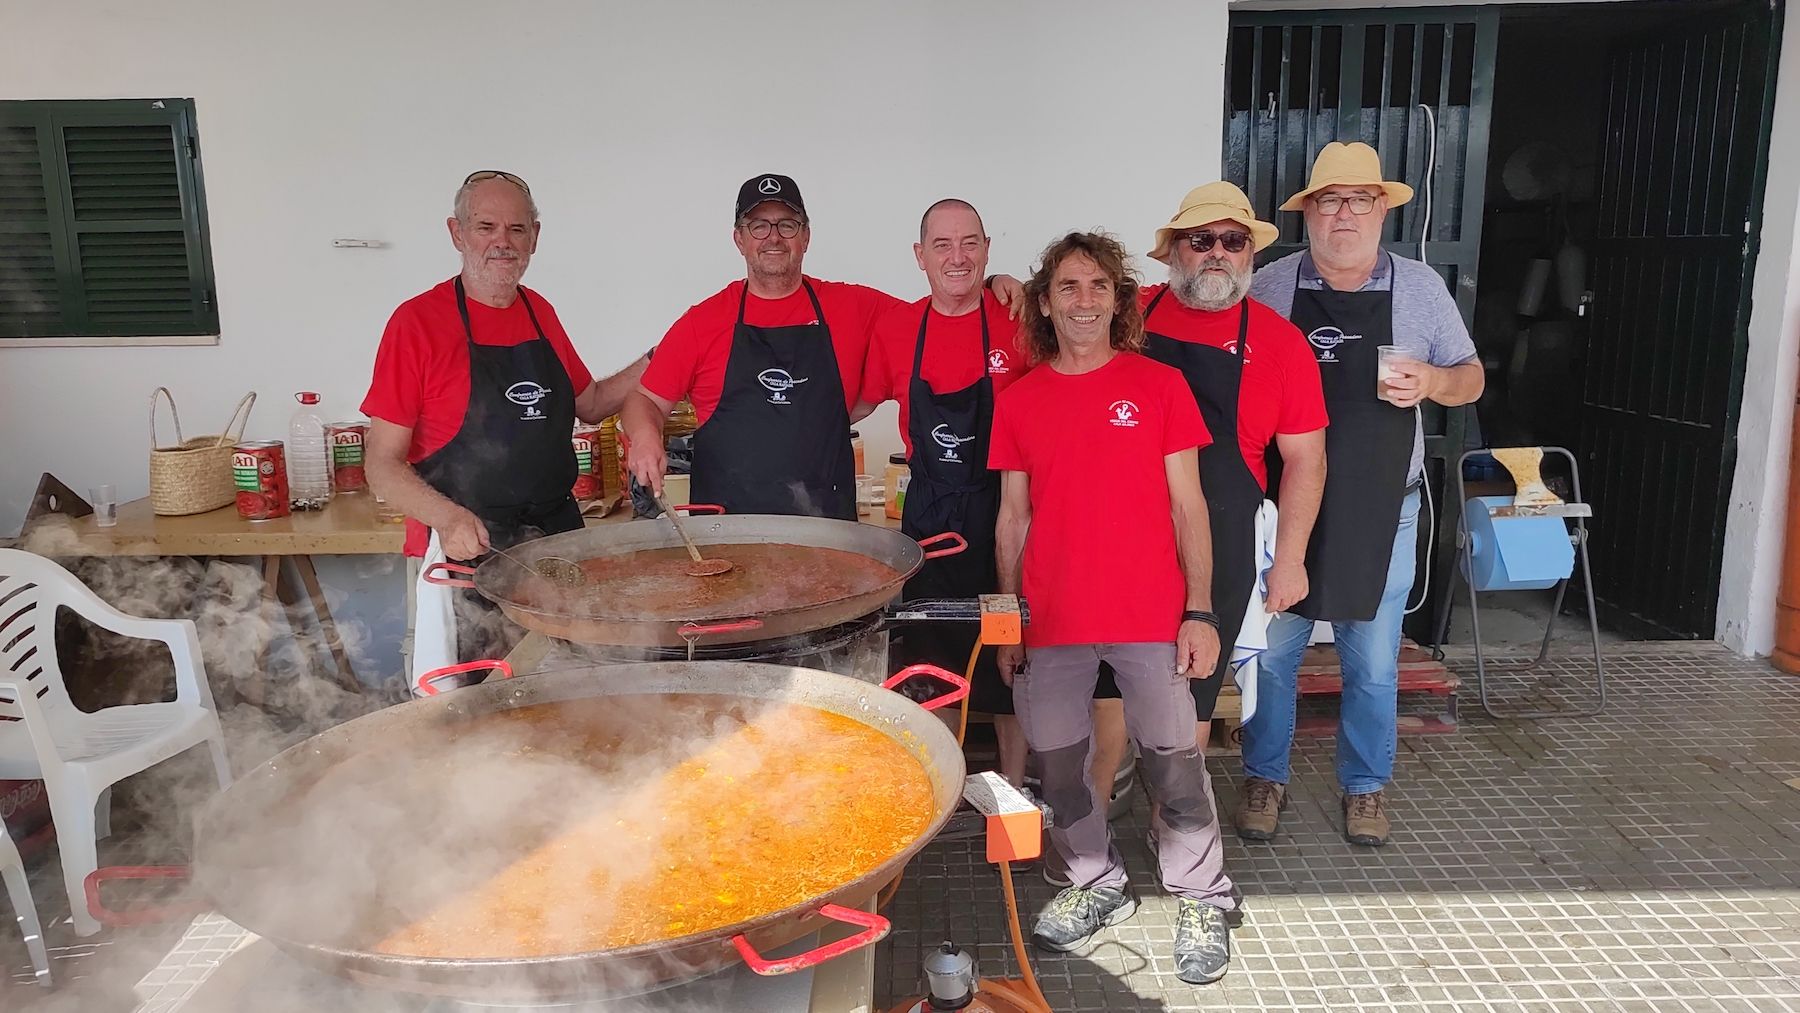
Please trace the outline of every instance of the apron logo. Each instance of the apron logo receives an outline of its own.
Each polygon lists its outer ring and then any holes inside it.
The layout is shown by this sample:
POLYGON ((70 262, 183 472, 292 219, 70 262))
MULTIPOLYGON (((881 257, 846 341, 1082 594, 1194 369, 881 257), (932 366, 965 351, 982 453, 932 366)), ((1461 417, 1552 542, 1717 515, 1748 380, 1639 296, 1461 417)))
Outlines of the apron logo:
POLYGON ((773 404, 791 404, 792 402, 785 394, 796 385, 806 382, 807 378, 794 378, 786 369, 771 368, 761 371, 757 376, 757 380, 771 395, 767 400, 773 404))
POLYGON ((520 420, 539 420, 546 419, 547 415, 537 407, 538 403, 550 393, 550 389, 530 380, 525 380, 512 384, 505 392, 505 397, 510 401, 523 407, 520 420))
POLYGON ((1005 351, 1001 349, 991 349, 988 354, 988 373, 993 374, 1004 374, 1010 372, 1009 360, 1005 351))
POLYGON ((960 446, 974 440, 974 436, 966 437, 957 436, 945 423, 939 423, 931 432, 932 440, 944 449, 939 460, 945 462, 960 463, 963 461, 956 451, 960 446))
POLYGON ((1307 335, 1307 341, 1317 349, 1316 358, 1320 363, 1340 361, 1334 350, 1344 342, 1361 340, 1363 336, 1359 334, 1347 334, 1337 327, 1328 325, 1316 329, 1307 335))
POLYGON ((759 193, 766 195, 776 194, 781 192, 781 185, 779 181, 773 177, 765 177, 758 183, 758 189, 759 193))
POLYGON ((1134 417, 1141 411, 1134 402, 1127 400, 1118 400, 1108 407, 1113 416, 1108 421, 1115 426, 1126 427, 1134 427, 1138 425, 1138 420, 1134 417))

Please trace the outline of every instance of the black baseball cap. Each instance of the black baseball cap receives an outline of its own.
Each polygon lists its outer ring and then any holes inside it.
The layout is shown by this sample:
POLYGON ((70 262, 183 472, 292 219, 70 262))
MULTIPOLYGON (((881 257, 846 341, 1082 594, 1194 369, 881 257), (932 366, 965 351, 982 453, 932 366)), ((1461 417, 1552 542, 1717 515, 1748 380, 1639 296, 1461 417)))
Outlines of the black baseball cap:
POLYGON ((798 213, 804 222, 807 216, 803 200, 797 185, 791 177, 778 174, 761 174, 750 178, 741 185, 737 196, 734 221, 742 220, 749 211, 762 202, 777 201, 788 206, 798 213))

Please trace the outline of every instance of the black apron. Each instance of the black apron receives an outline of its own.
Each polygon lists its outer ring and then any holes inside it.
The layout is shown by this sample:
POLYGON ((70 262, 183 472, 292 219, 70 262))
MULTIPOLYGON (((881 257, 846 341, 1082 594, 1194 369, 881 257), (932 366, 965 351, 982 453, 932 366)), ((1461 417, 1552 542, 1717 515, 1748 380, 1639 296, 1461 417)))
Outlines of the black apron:
POLYGON ((781 327, 754 327, 743 322, 749 283, 741 294, 720 401, 711 416, 694 434, 690 498, 697 503, 718 504, 731 514, 751 513, 820 516, 856 521, 855 468, 845 393, 830 333, 814 290, 802 279, 815 311, 816 323, 781 327))
POLYGON ((1326 430, 1327 476, 1320 509, 1306 552, 1310 594, 1290 610, 1311 620, 1364 621, 1374 618, 1384 591, 1408 475, 1415 434, 1415 413, 1379 399, 1376 393, 1378 347, 1393 344, 1391 268, 1389 289, 1349 292, 1295 288, 1290 320, 1305 334, 1319 364, 1329 424, 1326 430))
POLYGON ((1232 351, 1194 342, 1179 341, 1154 331, 1149 320, 1168 289, 1162 289, 1145 309, 1146 355, 1181 370, 1187 380, 1213 441, 1199 455, 1201 484, 1206 498, 1212 542, 1212 609, 1219 617, 1220 656, 1211 680, 1191 680, 1199 704, 1203 693, 1209 698, 1199 717, 1208 718, 1223 680, 1256 579, 1256 519, 1265 493, 1244 458, 1238 436, 1242 374, 1248 339, 1249 300, 1241 300, 1236 350, 1232 351))
MULTIPOLYGON (((911 445, 910 476, 901 519, 901 531, 917 540, 948 531, 963 535, 969 546, 959 554, 927 561, 903 589, 906 599, 945 597, 965 598, 998 591, 995 533, 1000 498, 1000 478, 987 467, 994 403, 993 383, 988 373, 989 332, 985 299, 978 307, 982 339, 981 372, 975 383, 959 390, 936 394, 921 374, 931 308, 928 300, 919 326, 908 393, 908 434, 911 445)), ((927 661, 964 674, 979 631, 969 624, 917 624, 906 627, 898 656, 907 663, 927 661)), ((992 650, 983 650, 975 675, 970 708, 986 713, 1013 714, 1010 691, 999 678, 992 650)))
MULTIPOLYGON (((570 378, 545 334, 523 289, 518 294, 536 333, 535 339, 511 346, 482 345, 474 341, 463 281, 455 279, 456 302, 465 332, 470 362, 469 398, 461 427, 448 443, 413 466, 426 484, 483 520, 492 544, 504 548, 544 535, 579 529, 583 522, 571 490, 578 471, 570 437, 575 419, 575 395, 570 378)), ((494 607, 473 591, 463 592, 465 602, 489 611, 494 607)), ((459 621, 458 654, 473 649, 459 621)))

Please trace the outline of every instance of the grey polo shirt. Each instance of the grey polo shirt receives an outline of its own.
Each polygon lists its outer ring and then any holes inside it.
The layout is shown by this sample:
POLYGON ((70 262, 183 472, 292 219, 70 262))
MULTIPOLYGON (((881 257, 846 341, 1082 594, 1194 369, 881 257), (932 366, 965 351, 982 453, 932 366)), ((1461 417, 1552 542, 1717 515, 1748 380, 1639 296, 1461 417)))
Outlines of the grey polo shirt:
MULTIPOLYGON (((1393 344, 1409 357, 1434 366, 1452 367, 1475 359, 1478 355, 1452 296, 1437 271, 1421 261, 1393 255, 1379 257, 1375 270, 1359 291, 1393 291, 1393 344)), ((1249 295, 1285 316, 1291 315, 1295 286, 1322 291, 1329 286, 1317 275, 1309 252, 1301 251, 1265 265, 1253 277, 1249 295)), ((1422 418, 1415 412, 1415 440, 1409 472, 1409 484, 1420 479, 1423 469, 1423 443, 1422 418)))

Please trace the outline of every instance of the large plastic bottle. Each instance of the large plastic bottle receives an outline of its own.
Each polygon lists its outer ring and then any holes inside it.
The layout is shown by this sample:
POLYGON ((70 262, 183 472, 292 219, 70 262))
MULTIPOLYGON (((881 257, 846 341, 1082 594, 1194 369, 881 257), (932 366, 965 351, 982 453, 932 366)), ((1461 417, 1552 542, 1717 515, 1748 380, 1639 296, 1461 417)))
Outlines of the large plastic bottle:
POLYGON ((291 416, 286 453, 291 505, 294 510, 322 510, 331 499, 332 493, 330 460, 323 417, 319 412, 320 394, 313 392, 299 392, 295 396, 301 407, 291 416))

